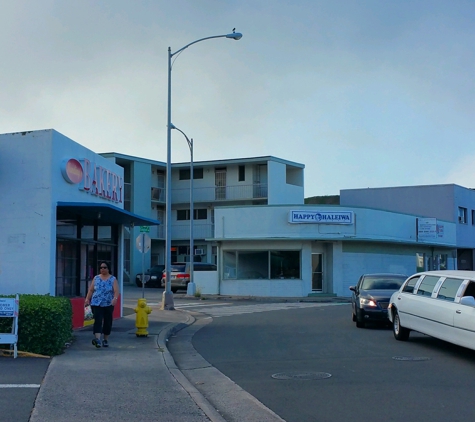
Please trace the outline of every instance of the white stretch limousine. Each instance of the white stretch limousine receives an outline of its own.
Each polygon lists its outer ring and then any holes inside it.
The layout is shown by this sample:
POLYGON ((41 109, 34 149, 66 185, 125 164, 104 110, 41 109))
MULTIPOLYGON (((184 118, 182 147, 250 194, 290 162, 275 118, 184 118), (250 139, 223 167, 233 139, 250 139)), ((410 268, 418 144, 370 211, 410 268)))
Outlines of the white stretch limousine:
POLYGON ((408 278, 403 284, 400 289, 391 296, 388 311, 388 316, 393 325, 394 337, 398 340, 408 340, 411 329, 442 340, 475 350, 475 271, 448 271, 431 271, 418 273, 408 278))

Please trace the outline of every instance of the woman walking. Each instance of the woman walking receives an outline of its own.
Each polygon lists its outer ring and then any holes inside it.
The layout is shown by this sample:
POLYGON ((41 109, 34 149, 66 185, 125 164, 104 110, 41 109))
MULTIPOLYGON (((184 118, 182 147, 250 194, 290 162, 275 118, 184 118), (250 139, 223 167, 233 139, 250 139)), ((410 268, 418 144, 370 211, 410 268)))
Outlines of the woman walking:
POLYGON ((111 332, 113 317, 113 311, 119 295, 119 288, 117 280, 109 271, 109 264, 103 260, 100 264, 100 274, 95 276, 89 288, 85 301, 86 306, 90 304, 94 315, 94 324, 93 326, 94 338, 91 343, 97 348, 109 346, 108 339, 111 332), (103 339, 101 342, 101 334, 103 334, 103 339))

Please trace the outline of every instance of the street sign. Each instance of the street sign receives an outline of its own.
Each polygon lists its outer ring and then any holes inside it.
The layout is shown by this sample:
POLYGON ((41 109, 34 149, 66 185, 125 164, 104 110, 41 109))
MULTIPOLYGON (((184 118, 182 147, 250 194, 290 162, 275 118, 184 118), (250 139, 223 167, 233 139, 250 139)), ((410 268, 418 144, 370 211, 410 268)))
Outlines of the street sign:
POLYGON ((142 233, 136 237, 136 247, 140 252, 144 254, 148 252, 150 250, 151 246, 151 238, 146 233, 142 233))
POLYGON ((150 226, 140 226, 140 232, 143 233, 149 233, 150 231, 150 226))

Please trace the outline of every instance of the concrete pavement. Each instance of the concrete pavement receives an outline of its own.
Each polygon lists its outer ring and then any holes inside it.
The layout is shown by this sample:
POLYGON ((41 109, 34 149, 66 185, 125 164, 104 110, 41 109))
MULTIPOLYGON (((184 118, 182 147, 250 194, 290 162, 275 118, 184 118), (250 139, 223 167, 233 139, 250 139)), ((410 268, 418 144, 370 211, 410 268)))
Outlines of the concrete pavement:
POLYGON ((283 421, 281 419, 217 370, 210 371, 211 365, 201 358, 191 344, 192 335, 204 324, 193 325, 202 319, 203 315, 179 310, 161 311, 157 300, 162 291, 146 290, 147 303, 153 308, 149 318, 148 337, 136 337, 135 314, 132 307, 141 291, 134 286, 127 286, 124 290, 124 313, 128 315, 114 321, 112 332, 109 339, 110 347, 96 349, 92 344, 92 326, 74 332, 74 340, 65 353, 52 359, 37 396, 30 420, 34 422, 99 420, 104 421, 126 421, 135 420, 195 422, 209 421, 216 422, 245 421, 283 421), (180 347, 184 348, 180 354, 180 362, 186 366, 186 372, 179 369, 167 347, 168 337, 180 334, 180 347), (199 381, 189 380, 183 373, 193 374, 189 370, 194 364, 203 365, 208 368, 200 377, 199 381), (186 360, 185 349, 192 360, 186 360))
MULTIPOLYGON (((109 342, 111 347, 96 349, 92 344, 92 326, 75 332, 73 344, 63 354, 53 358, 42 383, 30 418, 31 422, 65 421, 69 422, 89 420, 116 421, 144 420, 174 422, 202 422, 283 421, 280 417, 266 407, 203 359, 192 346, 193 334, 212 320, 200 313, 180 311, 159 311, 162 289, 145 289, 145 297, 153 312, 149 316, 148 337, 136 337, 134 308, 143 291, 135 286, 124 286, 124 317, 115 320, 109 342), (167 347, 168 338, 173 335, 176 346, 173 358, 167 347)), ((296 298, 281 298, 282 301, 301 301, 296 298)), ((223 298, 223 300, 238 300, 239 298, 223 298)), ((337 298, 328 298, 323 301, 332 301, 337 298)), ((313 297, 310 301, 322 301, 313 297)))

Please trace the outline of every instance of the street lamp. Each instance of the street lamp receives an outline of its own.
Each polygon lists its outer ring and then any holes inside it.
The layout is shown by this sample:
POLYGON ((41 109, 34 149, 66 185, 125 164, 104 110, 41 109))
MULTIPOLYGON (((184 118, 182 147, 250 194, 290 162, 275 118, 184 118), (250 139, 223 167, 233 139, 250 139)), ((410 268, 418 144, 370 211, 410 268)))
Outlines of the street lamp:
POLYGON ((194 229, 193 231, 194 223, 194 214, 193 181, 194 177, 193 164, 193 138, 190 140, 184 132, 172 124, 171 125, 171 129, 174 129, 182 133, 186 140, 190 151, 190 247, 190 265, 189 274, 190 278, 189 283, 187 287, 187 295, 194 295, 196 291, 196 287, 194 281, 194 229))
POLYGON ((165 244, 165 254, 166 258, 165 263, 165 275, 166 279, 165 290, 163 294, 161 310, 175 310, 174 306, 173 295, 171 291, 171 281, 170 277, 171 259, 171 131, 172 127, 171 118, 171 83, 172 57, 180 53, 190 46, 199 42, 215 38, 227 38, 237 40, 242 38, 242 33, 235 33, 233 29, 233 32, 229 34, 206 37, 192 42, 173 53, 171 51, 171 47, 168 48, 168 107, 167 112, 168 116, 167 123, 167 154, 166 177, 166 207, 165 211, 166 225, 166 231, 165 235, 166 239, 165 244))

